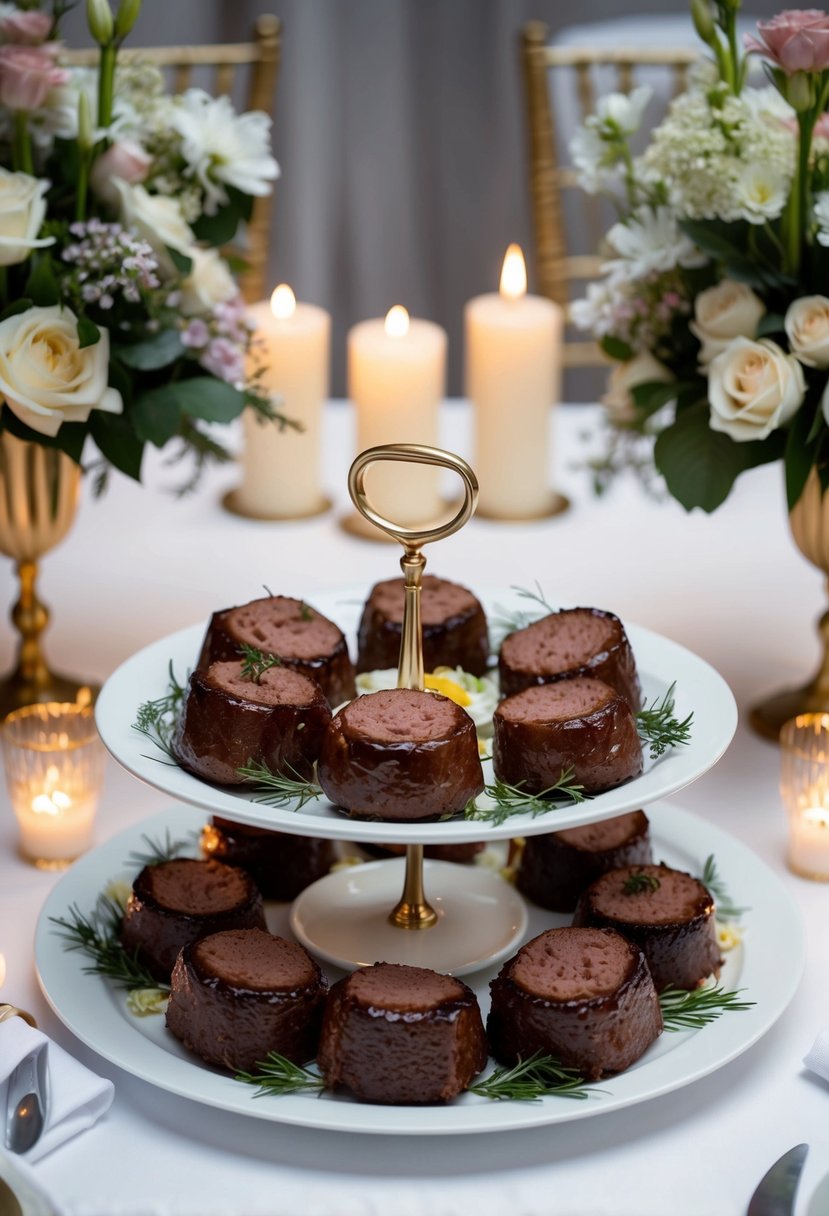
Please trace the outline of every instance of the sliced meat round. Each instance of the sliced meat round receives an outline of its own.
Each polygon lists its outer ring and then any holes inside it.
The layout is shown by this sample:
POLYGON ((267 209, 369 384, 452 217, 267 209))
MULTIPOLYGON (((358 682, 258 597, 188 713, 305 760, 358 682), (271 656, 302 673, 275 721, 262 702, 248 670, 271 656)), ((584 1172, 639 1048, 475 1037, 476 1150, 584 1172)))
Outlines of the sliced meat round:
POLYGON ((540 906, 556 912, 572 912, 585 888, 607 871, 631 864, 646 864, 653 861, 648 820, 643 811, 639 810, 596 823, 545 834, 529 836, 524 845, 515 883, 521 892, 540 906))
POLYGON ((575 928, 550 929, 531 940, 506 964, 491 985, 492 1004, 486 1029, 493 1055, 503 1064, 513 1065, 537 1051, 554 1056, 589 1080, 624 1070, 636 1061, 663 1030, 663 1022, 658 999, 643 953, 623 936, 610 930, 575 928))
POLYGON ((226 929, 266 928, 261 894, 249 874, 242 870, 213 860, 175 859, 144 867, 135 880, 126 907, 121 928, 121 943, 128 952, 136 955, 158 980, 167 983, 180 949, 206 935, 226 929))
POLYGON ((319 752, 331 713, 323 691, 314 680, 289 667, 276 666, 264 671, 259 679, 244 677, 240 660, 218 661, 191 674, 188 693, 171 745, 176 760, 184 768, 205 780, 225 785, 242 784, 245 780, 238 770, 252 761, 265 764, 272 772, 292 772, 308 777, 319 752))
POLYGON ((332 709, 356 696, 354 672, 343 633, 336 624, 300 600, 283 596, 273 596, 255 600, 245 605, 213 613, 197 664, 201 670, 218 661, 239 659, 240 645, 246 644, 268 655, 276 655, 285 666, 294 668, 314 679, 321 686, 332 709))
POLYGON ((596 793, 613 787, 640 774, 643 764, 642 751, 634 715, 627 700, 609 685, 593 678, 575 678, 529 688, 500 702, 494 716, 493 769, 496 777, 509 784, 537 794, 554 785, 565 770, 572 768, 574 781, 582 785, 586 793, 596 793))
POLYGON ((509 635, 502 644, 499 656, 500 687, 503 696, 510 696, 532 686, 578 677, 590 676, 604 681, 624 696, 635 713, 641 706, 641 691, 633 654, 621 621, 613 613, 593 608, 575 608, 553 613, 530 625, 509 635))
POLYGON ((574 924, 612 928, 622 934, 644 951, 657 990, 672 987, 691 990, 712 975, 718 975, 722 962, 717 941, 713 899, 701 882, 690 874, 662 865, 636 865, 614 870, 598 879, 582 893, 574 917, 574 924))
POLYGON ((336 859, 336 849, 333 841, 273 831, 259 827, 238 824, 214 815, 201 832, 201 847, 204 854, 230 865, 241 867, 251 875, 265 899, 291 901, 311 883, 327 874, 336 859))
POLYGON ((362 1101, 404 1104, 446 1101, 462 1093, 487 1061, 487 1046, 480 1010, 474 993, 458 979, 423 968, 385 963, 359 969, 332 987, 326 1007, 317 1061, 327 1089, 345 1085, 362 1101))
MULTIPOLYGON (((432 575, 424 575, 422 581, 421 604, 424 668, 429 673, 439 666, 459 667, 477 676, 483 675, 487 670, 489 654, 487 623, 482 606, 473 593, 463 586, 432 575)), ((356 668, 358 672, 398 667, 401 642, 404 600, 404 579, 397 578, 380 582, 373 587, 364 607, 358 631, 358 658, 356 668)))
POLYGON ((484 787, 474 722, 462 708, 440 694, 406 689, 395 689, 366 694, 346 706, 333 718, 324 738, 318 765, 318 781, 329 800, 356 818, 373 818, 386 821, 428 821, 459 813, 484 787))
POLYGON ((215 933, 183 948, 173 970, 166 1019, 167 1028, 191 1051, 209 1063, 232 1071, 251 1071, 273 1051, 300 1065, 315 1057, 327 985, 317 964, 300 945, 256 928, 215 933))

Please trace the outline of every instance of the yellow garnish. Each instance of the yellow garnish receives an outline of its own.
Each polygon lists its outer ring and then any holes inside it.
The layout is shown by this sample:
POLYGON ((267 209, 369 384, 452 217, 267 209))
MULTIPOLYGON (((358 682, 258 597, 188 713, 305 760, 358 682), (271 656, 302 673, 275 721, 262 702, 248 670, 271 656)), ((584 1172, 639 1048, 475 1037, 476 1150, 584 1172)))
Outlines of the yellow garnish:
POLYGON ((424 686, 426 690, 438 692, 463 707, 470 705, 472 700, 471 695, 457 683, 447 677, 427 674, 424 679, 424 686))
POLYGON ((124 909, 126 905, 132 890, 131 886, 127 881, 112 880, 106 887, 103 894, 114 903, 124 909))
POLYGON ((354 855, 346 855, 333 863, 330 868, 329 872, 334 873, 359 865, 365 864, 364 859, 354 855))
POLYGON ((737 926, 732 923, 723 924, 718 922, 716 926, 717 941, 720 949, 725 952, 731 951, 741 944, 742 940, 742 935, 737 926))
POLYGON ((127 998, 127 1007, 132 1014, 137 1017, 144 1017, 164 1013, 166 1009, 169 991, 156 988, 143 988, 131 990, 127 998))

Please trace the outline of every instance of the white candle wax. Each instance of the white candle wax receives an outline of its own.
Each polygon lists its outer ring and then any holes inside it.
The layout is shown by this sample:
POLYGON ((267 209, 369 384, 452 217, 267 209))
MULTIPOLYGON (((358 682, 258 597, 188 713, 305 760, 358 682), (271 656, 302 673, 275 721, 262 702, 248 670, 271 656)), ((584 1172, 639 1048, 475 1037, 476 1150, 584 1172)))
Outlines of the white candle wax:
POLYGON ((796 810, 790 816, 789 861, 792 870, 814 878, 829 880, 829 811, 820 807, 810 807, 796 810))
MULTIPOLYGON (((357 409, 357 445, 360 452, 370 447, 394 443, 414 443, 437 446, 439 406, 445 391, 447 335, 441 327, 423 319, 411 319, 399 305, 383 319, 366 320, 353 327, 348 336, 348 392, 357 409)), ((370 467, 366 475, 366 489, 373 506, 393 522, 408 525, 431 522, 442 513, 438 469, 392 463, 370 467)))
POLYGON ((241 461, 243 479, 234 496, 234 506, 243 514, 263 518, 293 518, 315 514, 326 507, 321 487, 321 443, 322 407, 329 394, 330 336, 331 314, 317 306, 296 302, 289 288, 282 286, 276 289, 271 300, 252 305, 247 314, 256 327, 250 365, 265 368, 258 383, 262 392, 280 400, 279 411, 302 425, 302 431, 292 429, 281 430, 276 422, 260 422, 253 410, 244 412, 244 449, 241 461))
POLYGON ((0 952, 0 986, 1 988, 5 980, 6 974, 6 963, 4 955, 0 952))
POLYGON ((28 800, 16 799, 14 807, 18 825, 21 850, 29 858, 48 862, 72 860, 82 854, 90 845, 97 802, 97 796, 71 796, 58 789, 33 795, 28 800))
POLYGON ((549 470, 551 408, 560 396, 560 348, 564 314, 558 305, 540 297, 526 294, 526 275, 520 248, 511 246, 505 259, 500 292, 483 295, 470 300, 465 307, 466 362, 466 392, 474 407, 475 449, 473 464, 480 485, 479 512, 494 518, 519 519, 538 517, 547 513, 553 499, 549 470))

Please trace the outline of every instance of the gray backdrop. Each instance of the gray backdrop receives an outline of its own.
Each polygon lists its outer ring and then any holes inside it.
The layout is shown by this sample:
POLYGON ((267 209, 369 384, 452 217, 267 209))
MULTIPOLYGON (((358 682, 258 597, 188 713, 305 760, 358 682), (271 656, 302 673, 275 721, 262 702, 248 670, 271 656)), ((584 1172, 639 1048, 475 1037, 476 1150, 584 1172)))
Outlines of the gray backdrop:
MULTIPOLYGON (((518 54, 519 33, 524 22, 538 17, 554 32, 570 24, 629 15, 632 6, 622 0, 587 0, 577 5, 561 0, 269 0, 146 0, 130 43, 148 45, 234 40, 246 37, 256 14, 274 10, 284 22, 283 62, 275 114, 274 149, 282 168, 272 246, 272 279, 290 281, 299 298, 325 306, 333 314, 334 394, 344 393, 345 333, 355 321, 384 314, 394 302, 444 325, 450 334, 450 393, 462 392, 462 308, 471 295, 496 289, 503 253, 510 240, 532 253, 525 167, 523 96, 518 54)), ((634 0, 637 13, 685 12, 684 0, 634 0)), ((68 42, 86 42, 82 12, 74 11, 65 26, 68 42)), ((770 15, 781 6, 774 0, 753 0, 751 15, 770 15)))

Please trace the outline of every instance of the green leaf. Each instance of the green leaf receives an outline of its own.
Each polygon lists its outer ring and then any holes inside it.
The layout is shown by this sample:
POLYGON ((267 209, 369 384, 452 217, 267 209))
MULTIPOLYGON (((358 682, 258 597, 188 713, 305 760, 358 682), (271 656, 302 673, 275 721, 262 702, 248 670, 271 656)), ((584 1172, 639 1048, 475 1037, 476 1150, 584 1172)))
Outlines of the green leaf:
POLYGON ((631 395, 637 408, 651 413, 655 412, 669 402, 676 398, 679 385, 674 381, 667 382, 660 380, 643 382, 631 387, 631 395))
POLYGON ((45 253, 35 261, 24 288, 24 295, 31 298, 35 306, 47 307, 60 303, 60 291, 58 281, 55 275, 51 257, 45 253))
POLYGON ((158 448, 162 448, 178 431, 181 423, 181 408, 174 399, 159 398, 157 391, 140 394, 130 411, 130 419, 136 434, 140 439, 151 443, 158 448))
POLYGON ((601 340, 599 344, 601 349, 611 358, 615 360, 624 362, 628 361, 633 357, 634 351, 629 345, 620 339, 611 335, 605 335, 601 340))
POLYGON ((111 464, 135 480, 140 481, 141 463, 144 445, 131 426, 128 415, 109 413, 94 409, 90 415, 90 430, 94 440, 102 454, 111 464))
POLYGON ((771 312, 764 315, 760 320, 757 326, 755 337, 758 339, 773 334, 778 334, 784 332, 784 318, 782 314, 771 312))
POLYGON ((190 273, 192 269, 192 259, 170 246, 165 246, 166 250, 178 273, 183 277, 187 277, 190 273))
POLYGON ((79 348, 82 349, 97 344, 100 339, 100 329, 88 317, 82 315, 78 318, 77 325, 77 329, 79 341, 79 348))
POLYGON ((65 452, 75 463, 80 464, 87 431, 86 424, 63 422, 55 436, 47 436, 33 430, 14 415, 7 405, 4 405, 0 414, 0 430, 6 430, 20 439, 36 443, 40 446, 65 452))
POLYGON ((212 246, 220 246, 232 241, 237 231, 242 216, 239 207, 233 201, 220 208, 214 216, 202 215, 193 225, 193 231, 196 237, 212 246))
POLYGON ((817 455, 818 439, 809 439, 812 430, 814 418, 811 411, 804 406, 796 414, 789 429, 784 457, 787 501, 790 512, 800 498, 817 455))
POLYGON ((0 314, 0 321, 27 311, 33 306, 33 299, 24 297, 15 300, 8 305, 0 314))
POLYGON ((156 335, 131 345, 118 347, 117 354, 123 364, 136 370, 155 370, 168 366, 181 356, 184 350, 177 329, 163 329, 156 335))
POLYGON ((164 385, 145 395, 161 406, 176 409, 186 416, 210 422, 227 423, 237 417, 245 407, 245 397, 243 393, 223 381, 208 376, 198 376, 164 385))

